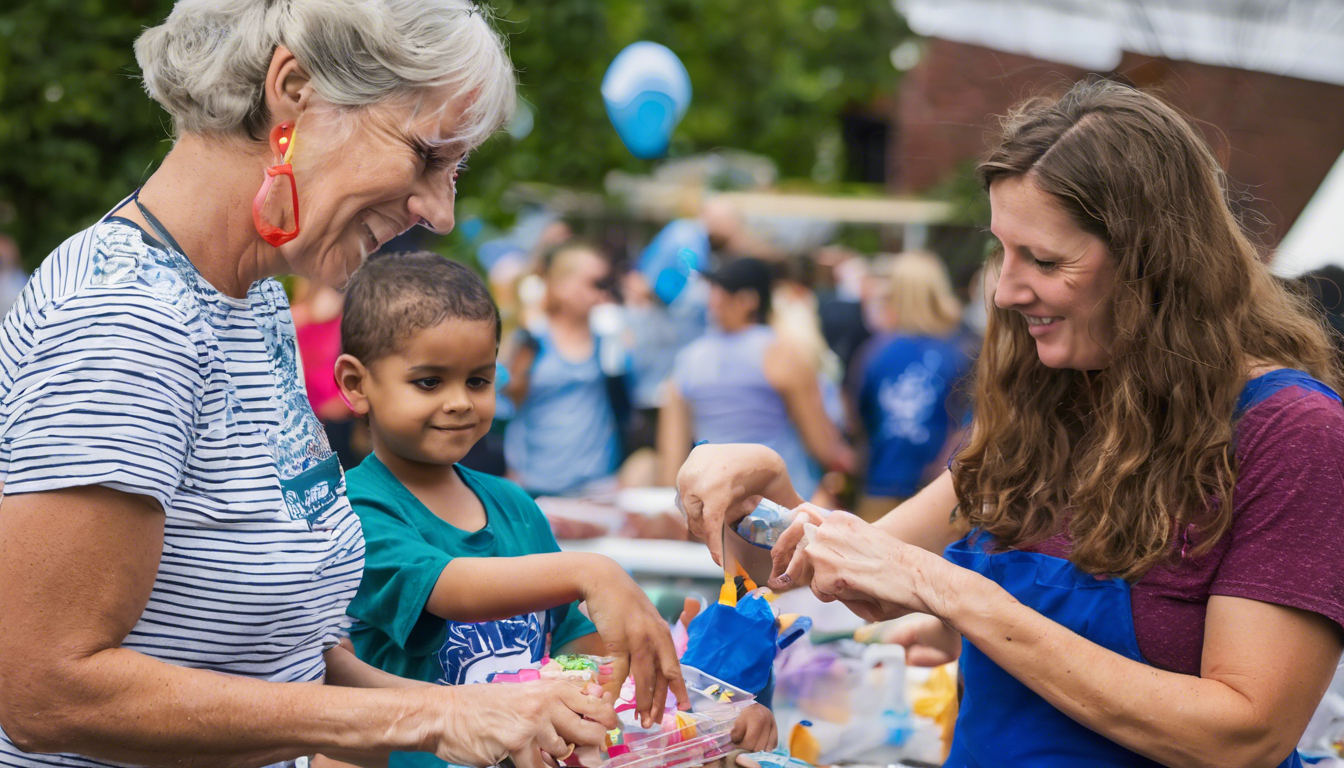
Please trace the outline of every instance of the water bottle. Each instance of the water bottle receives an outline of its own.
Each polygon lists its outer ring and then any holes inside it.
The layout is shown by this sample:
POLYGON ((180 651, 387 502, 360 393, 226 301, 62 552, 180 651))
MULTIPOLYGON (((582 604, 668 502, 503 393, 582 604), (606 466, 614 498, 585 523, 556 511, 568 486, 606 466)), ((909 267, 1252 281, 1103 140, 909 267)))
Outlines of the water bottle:
MULTIPOLYGON (((767 499, 763 499, 756 508, 738 523, 736 530, 743 539, 759 548, 772 549, 782 534, 796 518, 797 512, 767 499)), ((823 515, 829 514, 829 510, 820 510, 823 515)))

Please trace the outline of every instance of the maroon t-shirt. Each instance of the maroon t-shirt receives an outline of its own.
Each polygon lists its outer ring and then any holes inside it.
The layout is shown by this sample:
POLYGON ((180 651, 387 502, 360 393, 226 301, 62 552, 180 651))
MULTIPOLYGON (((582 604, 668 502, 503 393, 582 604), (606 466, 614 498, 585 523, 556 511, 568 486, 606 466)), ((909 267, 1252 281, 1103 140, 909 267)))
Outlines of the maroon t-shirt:
MULTIPOLYGON (((1184 554, 1197 543, 1192 534, 1177 539, 1172 560, 1151 570, 1132 587, 1132 611, 1139 648, 1148 662, 1159 668, 1199 676, 1208 596, 1231 596, 1298 608, 1322 615, 1344 628, 1344 406, 1330 396, 1294 385, 1273 394, 1244 413, 1235 434, 1238 468, 1233 527, 1209 553, 1199 558, 1184 554)), ((1068 557, 1068 540, 1062 534, 1026 549, 1061 558, 1068 557)))

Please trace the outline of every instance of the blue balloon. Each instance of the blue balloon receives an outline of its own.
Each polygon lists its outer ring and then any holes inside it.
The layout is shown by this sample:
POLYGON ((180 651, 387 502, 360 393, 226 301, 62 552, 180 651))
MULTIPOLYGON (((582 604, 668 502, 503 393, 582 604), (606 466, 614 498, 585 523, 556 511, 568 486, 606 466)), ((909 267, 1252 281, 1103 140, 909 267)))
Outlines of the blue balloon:
POLYGON ((661 157, 666 153, 673 131, 685 114, 691 99, 691 85, 688 73, 681 61, 671 50, 657 43, 644 41, 631 44, 617 55, 606 72, 601 89, 610 119, 623 143, 637 158, 650 159, 661 157))

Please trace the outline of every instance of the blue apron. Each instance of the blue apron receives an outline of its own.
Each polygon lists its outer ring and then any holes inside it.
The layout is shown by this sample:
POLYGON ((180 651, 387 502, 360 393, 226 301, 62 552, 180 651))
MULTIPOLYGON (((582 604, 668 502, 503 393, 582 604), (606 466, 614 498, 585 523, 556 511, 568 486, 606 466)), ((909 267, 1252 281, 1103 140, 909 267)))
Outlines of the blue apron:
MULTIPOLYGON (((999 666, 970 642, 964 641, 960 662, 966 685, 947 768, 977 768, 993 766, 1044 768, 1087 765, 1091 768, 1125 768, 1159 766, 1069 718, 999 666)), ((1013 550, 992 554, 992 537, 982 534, 972 541, 973 534, 949 546, 944 554, 952 563, 975 571, 997 583, 1023 604, 1089 640, 1123 657, 1147 664, 1139 649, 1134 626, 1129 583, 1122 579, 1092 576, 1062 558, 1013 550)), ((1300 371, 1279 369, 1249 382, 1237 400, 1237 417, 1282 389, 1293 386, 1339 398, 1330 388, 1300 371)), ((1295 751, 1279 768, 1298 768, 1304 764, 1295 751)))

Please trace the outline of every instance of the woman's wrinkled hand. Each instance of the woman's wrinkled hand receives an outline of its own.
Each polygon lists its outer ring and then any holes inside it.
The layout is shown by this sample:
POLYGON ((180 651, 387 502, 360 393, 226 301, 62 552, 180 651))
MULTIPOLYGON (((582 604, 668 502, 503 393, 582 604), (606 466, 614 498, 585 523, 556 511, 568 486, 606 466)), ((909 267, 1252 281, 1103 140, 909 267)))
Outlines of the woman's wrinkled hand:
POLYGON ((865 620, 876 621, 891 619, 913 612, 937 615, 941 604, 940 594, 930 586, 941 583, 955 567, 936 555, 905 543, 849 513, 833 512, 821 525, 805 522, 786 571, 771 582, 785 586, 808 583, 816 596, 823 601, 840 601, 865 620))
POLYGON ((545 768, 568 756, 576 746, 599 746, 608 730, 617 726, 613 698, 594 683, 583 690, 571 683, 559 681, 538 681, 524 684, 489 684, 436 687, 416 690, 424 699, 424 711, 429 713, 422 749, 452 763, 479 766, 493 766, 510 757, 518 768, 545 768))
POLYGON ((635 683, 637 713, 646 727, 662 718, 668 690, 672 690, 678 702, 686 704, 689 700, 677 654, 668 625, 636 582, 614 562, 604 559, 605 564, 587 577, 582 589, 589 616, 611 655, 629 660, 629 673, 635 683))
POLYGON ((780 535, 771 551, 772 563, 772 570, 768 585, 773 589, 780 592, 799 587, 811 585, 812 571, 809 562, 805 559, 799 560, 795 569, 790 569, 791 564, 795 562, 795 553, 805 537, 809 525, 820 526, 831 513, 827 510, 810 503, 805 503, 794 509, 795 516, 789 527, 780 535))
POLYGON ((722 534, 725 524, 731 526, 750 513, 765 495, 790 507, 803 501, 791 487, 783 462, 777 453, 761 445, 742 444, 738 445, 702 445, 693 450, 679 471, 677 482, 680 505, 687 518, 687 525, 692 534, 707 545, 715 562, 722 565, 722 534))

